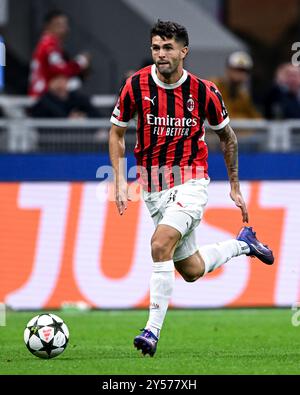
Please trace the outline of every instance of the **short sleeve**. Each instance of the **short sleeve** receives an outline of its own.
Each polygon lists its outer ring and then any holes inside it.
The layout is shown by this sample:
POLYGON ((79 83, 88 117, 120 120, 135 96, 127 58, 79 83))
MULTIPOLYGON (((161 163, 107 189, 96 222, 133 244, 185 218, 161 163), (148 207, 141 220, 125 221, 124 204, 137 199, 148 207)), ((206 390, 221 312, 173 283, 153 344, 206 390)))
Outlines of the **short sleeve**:
POLYGON ((225 105, 221 95, 215 84, 211 83, 208 87, 208 95, 206 111, 206 117, 208 121, 210 128, 216 131, 223 129, 230 121, 230 119, 225 105))
POLYGON ((131 89, 131 79, 128 79, 123 85, 120 90, 118 100, 114 109, 111 117, 110 122, 120 127, 128 127, 129 121, 133 118, 135 110, 135 105, 132 94, 131 89))

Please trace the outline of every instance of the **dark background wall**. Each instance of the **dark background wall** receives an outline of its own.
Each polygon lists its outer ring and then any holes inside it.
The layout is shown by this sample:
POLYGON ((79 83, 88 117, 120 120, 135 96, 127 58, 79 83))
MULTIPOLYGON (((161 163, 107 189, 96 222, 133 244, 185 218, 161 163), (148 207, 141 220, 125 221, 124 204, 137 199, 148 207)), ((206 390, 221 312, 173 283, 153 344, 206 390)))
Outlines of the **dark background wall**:
POLYGON ((84 0, 61 0, 57 1, 45 0, 10 0, 9 7, 10 16, 8 25, 3 29, 8 51, 8 66, 10 70, 15 69, 17 63, 23 70, 23 81, 19 86, 23 89, 26 84, 24 80, 32 52, 42 29, 43 15, 50 9, 58 8, 67 12, 71 20, 71 33, 66 43, 67 50, 72 56, 82 51, 90 51, 93 56, 93 67, 92 72, 85 85, 86 92, 96 94, 117 91, 126 70, 139 67, 144 58, 149 55, 149 26, 124 5, 121 0, 106 1, 84 0), (129 44, 134 38, 134 46, 129 44))

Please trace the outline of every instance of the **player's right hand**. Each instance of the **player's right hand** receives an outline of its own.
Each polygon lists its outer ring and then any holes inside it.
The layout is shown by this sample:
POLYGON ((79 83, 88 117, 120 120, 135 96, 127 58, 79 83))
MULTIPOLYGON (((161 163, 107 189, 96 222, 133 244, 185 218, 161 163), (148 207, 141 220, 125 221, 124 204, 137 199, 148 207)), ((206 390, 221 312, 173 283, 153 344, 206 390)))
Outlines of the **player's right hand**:
POLYGON ((122 215, 124 214, 125 210, 127 210, 128 198, 128 185, 126 181, 120 181, 115 183, 115 194, 116 204, 119 214, 122 215))

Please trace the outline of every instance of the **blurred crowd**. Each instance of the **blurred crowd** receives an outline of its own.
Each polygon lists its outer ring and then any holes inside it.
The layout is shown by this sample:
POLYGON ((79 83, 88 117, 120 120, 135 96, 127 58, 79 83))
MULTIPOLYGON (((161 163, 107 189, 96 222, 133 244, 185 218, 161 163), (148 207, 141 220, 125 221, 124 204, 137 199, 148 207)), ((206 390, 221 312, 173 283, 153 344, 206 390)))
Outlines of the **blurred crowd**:
MULTIPOLYGON (((36 102, 28 111, 29 116, 39 118, 97 118, 102 116, 101 112, 91 104, 91 99, 81 93, 81 88, 90 71, 91 55, 86 52, 81 52, 73 59, 69 58, 64 48, 64 41, 70 30, 68 16, 62 11, 51 11, 46 15, 44 23, 44 30, 33 53, 29 83, 29 95, 35 98, 36 102)), ((225 75, 217 77, 211 76, 211 80, 215 82, 222 95, 231 119, 262 119, 279 120, 300 118, 300 67, 293 66, 290 62, 279 65, 275 73, 273 85, 260 105, 256 106, 252 98, 251 87, 251 76, 255 66, 250 54, 244 51, 236 51, 227 58, 225 75)), ((127 71, 124 75, 124 80, 136 71, 132 69, 127 71)), ((142 61, 141 67, 151 64, 151 59, 142 61)))
MULTIPOLYGON (((69 58, 64 48, 64 42, 70 30, 68 15, 61 11, 51 11, 45 16, 44 29, 32 56, 29 84, 29 95, 35 98, 36 102, 28 111, 29 116, 37 118, 98 118, 102 116, 101 112, 91 104, 91 99, 81 93, 81 88, 90 71, 91 55, 85 52, 81 52, 73 59, 69 58)), ((251 92, 251 75, 256 65, 248 52, 238 51, 229 55, 226 64, 226 71, 224 76, 209 78, 216 84, 222 95, 231 119, 268 119, 272 120, 300 118, 300 68, 288 63, 280 64, 276 71, 273 84, 258 107, 254 103, 251 92)), ((133 74, 135 70, 128 70, 124 75, 124 80, 133 74)), ((141 67, 151 64, 151 59, 142 61, 141 67)))
MULTIPOLYGON (((86 52, 82 52, 72 59, 68 57, 64 47, 64 42, 70 30, 68 16, 62 11, 50 11, 45 18, 43 32, 33 53, 29 82, 29 95, 35 98, 36 102, 28 111, 29 116, 39 118, 97 118, 102 116, 101 112, 91 104, 91 99, 81 93, 81 88, 90 71, 91 55, 86 52)), ((213 77, 209 78, 215 82, 222 95, 231 119, 260 119, 264 118, 272 120, 300 118, 300 68, 288 63, 281 64, 276 70, 273 85, 258 108, 252 99, 251 88, 251 77, 255 64, 249 53, 242 51, 231 53, 227 60, 225 76, 213 77)), ((133 74, 135 70, 128 70, 124 75, 124 79, 133 74)), ((146 66, 145 60, 141 66, 146 66)), ((150 60, 146 60, 148 65, 150 60)))
POLYGON ((276 71, 272 87, 267 93, 263 104, 259 110, 258 110, 253 102, 250 87, 250 80, 254 65, 252 58, 248 53, 240 51, 231 54, 227 59, 226 72, 225 76, 220 78, 212 78, 221 92, 231 118, 234 119, 255 119, 266 118, 272 120, 279 120, 300 118, 300 67, 293 66, 290 62, 279 65, 276 71))
POLYGON ((267 119, 293 119, 300 118, 300 67, 293 66, 291 63, 284 63, 277 68, 273 86, 267 96, 265 102, 265 115, 267 119))

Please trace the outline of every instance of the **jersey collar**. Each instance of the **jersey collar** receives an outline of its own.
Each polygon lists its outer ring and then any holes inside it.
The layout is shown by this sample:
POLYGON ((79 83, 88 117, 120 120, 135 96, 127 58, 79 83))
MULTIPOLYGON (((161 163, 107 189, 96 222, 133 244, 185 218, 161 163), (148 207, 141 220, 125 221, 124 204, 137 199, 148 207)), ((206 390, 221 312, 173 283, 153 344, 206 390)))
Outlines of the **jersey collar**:
POLYGON ((187 71, 183 69, 183 74, 181 78, 176 82, 172 84, 168 84, 161 81, 158 77, 156 73, 156 67, 154 63, 151 68, 151 74, 154 81, 157 85, 165 89, 174 89, 178 87, 183 84, 186 80, 188 75, 187 71))

